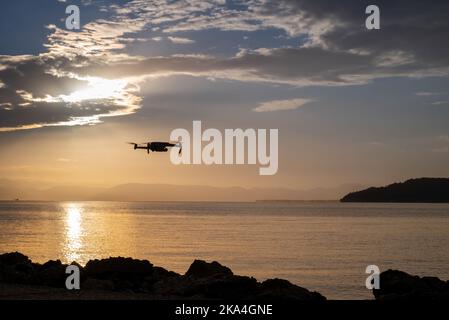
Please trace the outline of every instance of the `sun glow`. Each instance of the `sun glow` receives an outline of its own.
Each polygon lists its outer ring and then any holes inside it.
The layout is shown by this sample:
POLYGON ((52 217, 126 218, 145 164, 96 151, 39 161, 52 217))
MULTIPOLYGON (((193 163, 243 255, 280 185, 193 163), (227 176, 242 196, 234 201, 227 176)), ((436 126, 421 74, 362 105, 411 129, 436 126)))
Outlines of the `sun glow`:
POLYGON ((128 83, 124 80, 110 80, 101 78, 93 77, 89 77, 83 80, 88 80, 88 88, 82 90, 76 91, 68 95, 60 95, 61 100, 65 102, 73 103, 80 102, 86 100, 116 99, 120 99, 124 90, 128 83))
POLYGON ((52 126, 66 126, 89 125, 94 125, 102 122, 101 118, 120 116, 132 114, 140 108, 141 98, 137 95, 140 89, 139 84, 143 79, 139 78, 116 79, 112 80, 98 77, 82 77, 71 73, 70 77, 79 80, 87 82, 87 86, 83 89, 75 91, 67 95, 62 95, 52 96, 48 94, 43 97, 35 97, 29 92, 22 90, 17 90, 16 93, 25 101, 21 106, 32 106, 32 102, 47 103, 64 103, 68 107, 77 110, 80 108, 93 111, 86 112, 87 115, 75 116, 70 116, 65 120, 52 123, 38 123, 13 127, 0 127, 0 132, 7 131, 24 130, 52 126))

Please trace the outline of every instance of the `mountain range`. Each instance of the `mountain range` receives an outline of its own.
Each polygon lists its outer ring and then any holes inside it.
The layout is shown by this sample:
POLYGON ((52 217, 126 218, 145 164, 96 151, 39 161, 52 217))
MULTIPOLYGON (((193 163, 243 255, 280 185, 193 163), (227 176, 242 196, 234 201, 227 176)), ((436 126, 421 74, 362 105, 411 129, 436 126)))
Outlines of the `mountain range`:
POLYGON ((10 200, 14 199, 44 201, 89 201, 245 201, 268 200, 333 200, 341 198, 346 193, 361 187, 360 186, 347 184, 332 188, 318 188, 301 190, 285 188, 254 188, 232 187, 221 187, 201 185, 186 185, 152 184, 134 183, 122 184, 110 187, 97 187, 70 185, 62 185, 42 188, 36 187, 36 183, 30 184, 26 182, 6 179, 0 179, 0 200, 10 200))

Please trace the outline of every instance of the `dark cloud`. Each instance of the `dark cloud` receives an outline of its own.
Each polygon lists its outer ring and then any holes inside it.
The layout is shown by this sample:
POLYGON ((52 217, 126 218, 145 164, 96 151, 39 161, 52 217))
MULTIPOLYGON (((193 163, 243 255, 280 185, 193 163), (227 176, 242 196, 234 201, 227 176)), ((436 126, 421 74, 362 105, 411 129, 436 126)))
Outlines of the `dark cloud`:
POLYGON ((230 79, 244 81, 283 83, 300 86, 309 85, 342 85, 361 84, 375 78, 401 76, 417 76, 437 74, 442 71, 441 65, 415 61, 412 57, 401 51, 388 51, 381 55, 362 54, 353 52, 330 50, 319 47, 302 47, 300 48, 267 49, 243 51, 236 56, 228 59, 220 59, 213 57, 186 56, 154 57, 123 64, 108 64, 88 66, 74 69, 74 72, 85 75, 96 75, 112 79, 122 76, 130 77, 137 76, 163 76, 175 74, 183 74, 230 79))
MULTIPOLYGON (((365 50, 373 55, 380 55, 393 51, 402 51, 414 56, 415 60, 422 65, 448 67, 449 63, 449 1, 443 0, 430 1, 410 0, 380 0, 376 1, 356 0, 335 1, 329 0, 314 1, 310 0, 299 0, 293 1, 281 0, 289 9, 290 14, 298 14, 306 11, 306 16, 316 24, 320 21, 329 20, 337 22, 333 27, 320 34, 320 38, 327 47, 342 50, 365 50), (373 3, 380 8, 381 16, 381 29, 376 31, 366 30, 365 25, 365 8, 373 3)), ((276 10, 275 6, 269 6, 270 10, 275 14, 276 10)))
POLYGON ((7 122, 11 115, 24 107, 23 104, 27 107, 34 104, 24 98, 23 94, 29 94, 36 99, 42 99, 48 96, 55 96, 63 94, 67 94, 75 90, 79 90, 86 86, 86 81, 82 81, 62 76, 53 75, 48 72, 53 68, 57 69, 60 65, 60 61, 45 59, 41 57, 27 56, 22 56, 11 58, 0 55, 0 83, 4 83, 0 89, 0 109, 5 107, 10 110, 2 115, 2 123, 7 122))
POLYGON ((50 74, 51 69, 59 69, 63 61, 62 57, 59 60, 47 59, 40 57, 26 56, 21 59, 17 59, 14 61, 7 61, 0 59, 0 65, 3 64, 4 66, 3 70, 0 70, 0 79, 5 85, 5 87, 11 90, 23 90, 28 92, 32 92, 34 97, 44 97, 47 95, 67 94, 74 90, 80 89, 86 85, 86 82, 66 77, 50 74))
POLYGON ((27 106, 18 107, 14 107, 10 110, 0 108, 0 127, 7 128, 19 128, 23 126, 35 126, 37 127, 67 122, 71 122, 74 124, 88 124, 88 121, 83 121, 83 119, 89 118, 93 121, 96 115, 100 115, 117 109, 118 107, 112 107, 108 101, 101 102, 86 102, 78 104, 73 104, 67 105, 66 103, 58 102, 34 102, 27 106))

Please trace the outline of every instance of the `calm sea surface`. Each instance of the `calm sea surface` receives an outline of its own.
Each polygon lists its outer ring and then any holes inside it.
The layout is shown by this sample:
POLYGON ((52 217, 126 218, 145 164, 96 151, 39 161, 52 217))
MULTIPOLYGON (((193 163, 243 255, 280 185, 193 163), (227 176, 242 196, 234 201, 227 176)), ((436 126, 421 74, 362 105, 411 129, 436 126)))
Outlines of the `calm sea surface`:
POLYGON ((277 277, 287 279, 294 283, 319 292, 332 299, 364 299, 373 297, 364 285, 366 277, 365 266, 372 264, 378 265, 381 270, 396 268, 413 274, 437 276, 445 280, 449 279, 449 204, 372 204, 310 203, 172 203, 165 202, 139 203, 98 202, 0 202, 0 253, 19 251, 31 257, 33 261, 42 262, 58 258, 65 262, 77 261, 84 265, 89 259, 121 255, 150 260, 154 264, 183 274, 194 259, 216 260, 229 267, 237 274, 254 276, 259 280, 277 277))

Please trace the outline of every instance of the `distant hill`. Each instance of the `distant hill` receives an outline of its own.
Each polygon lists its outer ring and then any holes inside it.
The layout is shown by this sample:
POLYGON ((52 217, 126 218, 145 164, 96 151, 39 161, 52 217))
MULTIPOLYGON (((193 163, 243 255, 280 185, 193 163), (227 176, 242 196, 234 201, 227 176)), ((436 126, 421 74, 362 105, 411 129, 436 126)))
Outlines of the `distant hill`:
POLYGON ((342 202, 396 202, 403 203, 407 202, 414 203, 449 203, 449 178, 420 178, 416 179, 411 179, 404 182, 391 184, 385 187, 372 187, 361 191, 349 193, 340 200, 342 202))
POLYGON ((200 185, 143 184, 139 183, 123 184, 111 187, 94 187, 86 185, 78 186, 67 186, 61 185, 50 187, 39 187, 38 183, 29 184, 23 181, 16 181, 4 179, 0 179, 0 200, 10 200, 18 198, 22 200, 67 201, 85 201, 89 200, 102 201, 245 201, 268 200, 333 200, 338 199, 343 195, 357 187, 353 185, 343 185, 332 188, 319 188, 302 190, 283 188, 253 188, 231 187, 219 187, 200 185))

